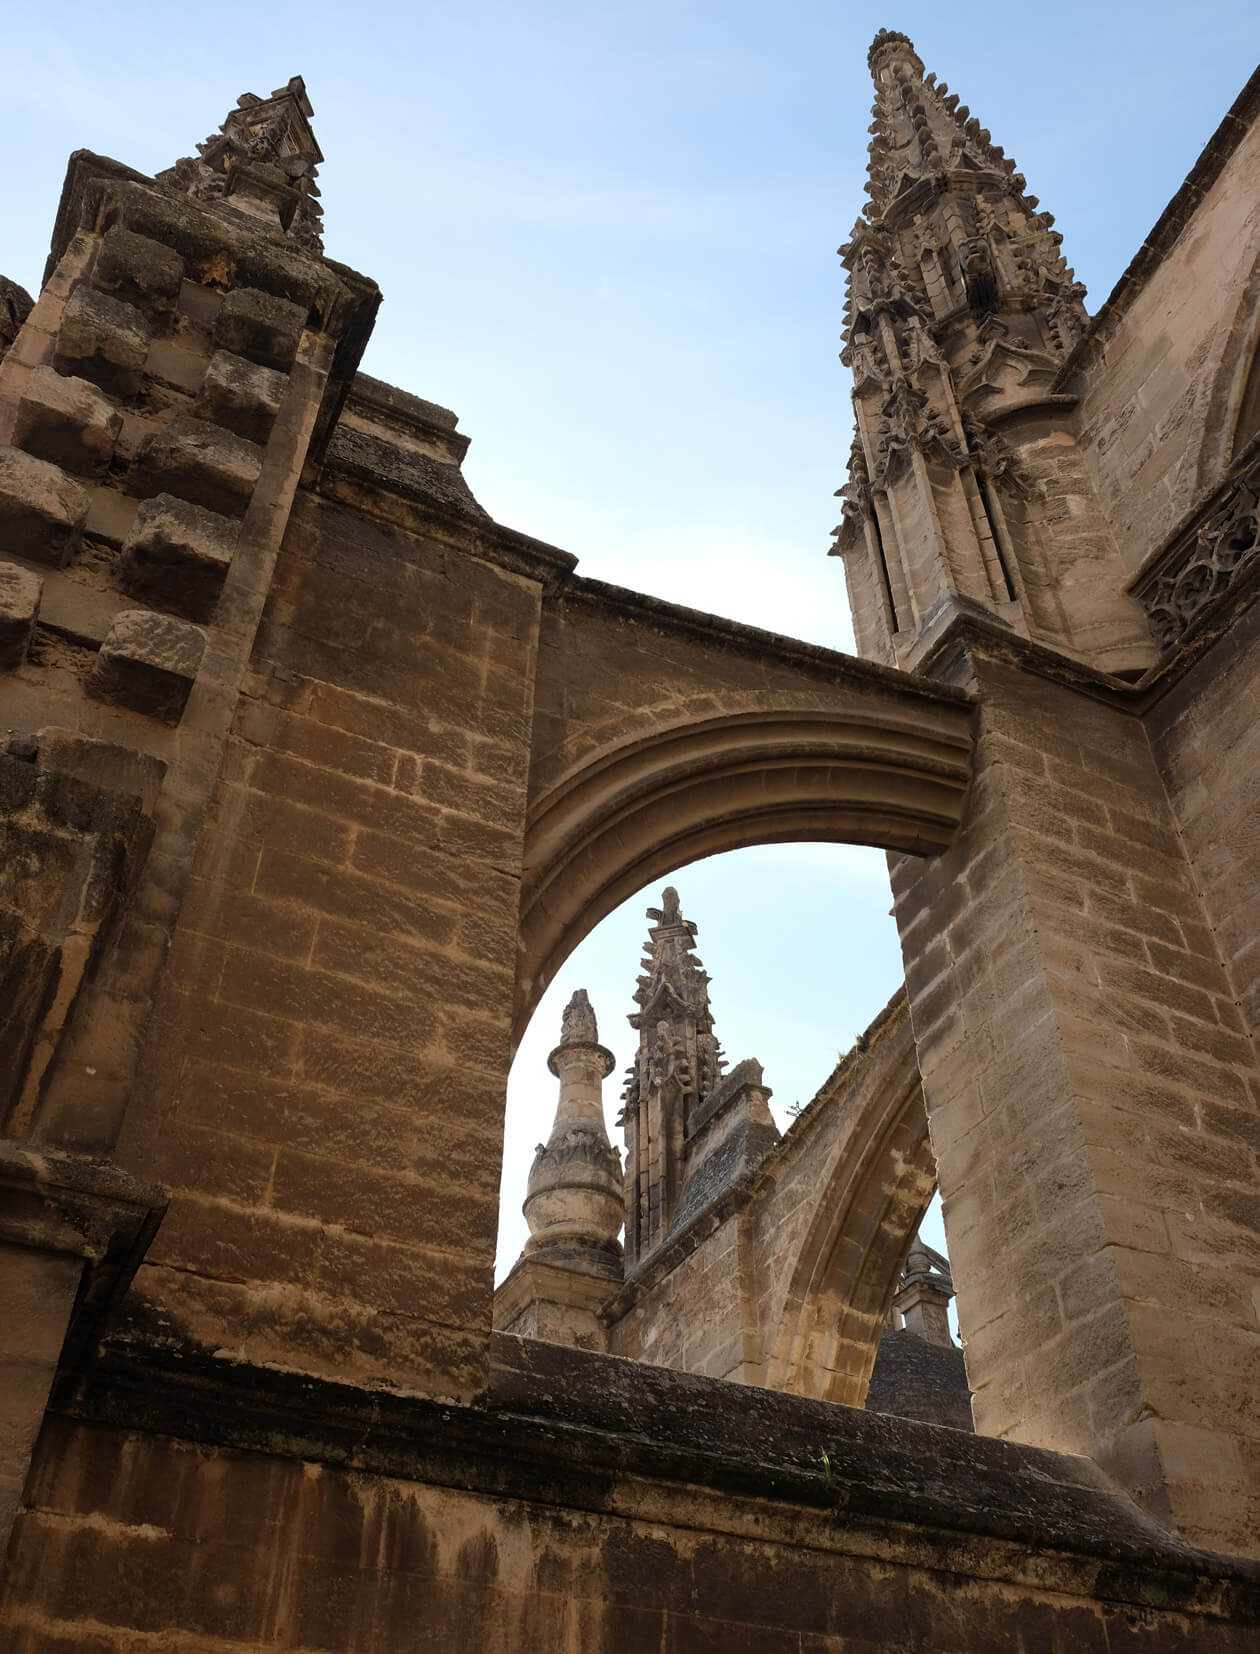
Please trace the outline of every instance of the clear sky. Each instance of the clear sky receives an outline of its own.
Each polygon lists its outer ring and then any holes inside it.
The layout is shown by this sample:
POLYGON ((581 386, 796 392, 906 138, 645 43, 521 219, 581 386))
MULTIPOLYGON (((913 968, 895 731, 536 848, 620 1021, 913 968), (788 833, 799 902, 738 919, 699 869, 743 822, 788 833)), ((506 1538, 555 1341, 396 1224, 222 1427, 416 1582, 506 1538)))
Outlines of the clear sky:
MULTIPOLYGON (((67 154, 83 146, 151 173, 194 149, 245 90, 264 93, 302 72, 315 108, 329 253, 377 279, 386 298, 364 365, 369 372, 455 409, 473 442, 464 473, 493 516, 579 555, 582 572, 835 647, 852 647, 839 562, 825 558, 850 438, 847 386, 838 360, 843 274, 834 254, 860 210, 871 93, 865 52, 878 26, 899 27, 1015 159, 1065 236, 1065 249, 1097 308, 1212 134, 1256 61, 1260 29, 1254 0, 1005 6, 962 0, 953 5, 668 0, 350 6, 282 3, 235 11, 69 2, 48 11, 25 5, 6 19, 0 270, 33 290, 40 278, 67 154)), ((806 1100, 899 982, 900 964, 878 852, 801 846, 742 852, 675 876, 712 977, 718 1030, 731 1059, 757 1054, 780 1106, 806 1100)), ((555 1103, 544 1061, 571 988, 586 985, 621 1070, 633 1049, 626 1022, 651 891, 607 919, 562 970, 520 1052, 510 1096, 502 1254, 510 1264, 525 1233, 518 1214, 527 1164, 555 1103)))

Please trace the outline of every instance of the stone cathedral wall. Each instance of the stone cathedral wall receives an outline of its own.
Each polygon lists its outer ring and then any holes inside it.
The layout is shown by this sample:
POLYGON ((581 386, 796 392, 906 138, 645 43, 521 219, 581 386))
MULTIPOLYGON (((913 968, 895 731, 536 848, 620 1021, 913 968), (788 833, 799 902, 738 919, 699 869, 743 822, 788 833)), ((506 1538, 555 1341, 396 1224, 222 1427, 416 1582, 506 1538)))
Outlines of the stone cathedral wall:
POLYGON ((1162 544, 1224 470, 1245 373, 1260 340, 1260 293, 1256 249, 1260 233, 1260 77, 1251 80, 1098 315, 1076 358, 1077 380, 1068 366, 1067 387, 1081 390, 1078 431, 1121 554, 1131 573, 1162 544))

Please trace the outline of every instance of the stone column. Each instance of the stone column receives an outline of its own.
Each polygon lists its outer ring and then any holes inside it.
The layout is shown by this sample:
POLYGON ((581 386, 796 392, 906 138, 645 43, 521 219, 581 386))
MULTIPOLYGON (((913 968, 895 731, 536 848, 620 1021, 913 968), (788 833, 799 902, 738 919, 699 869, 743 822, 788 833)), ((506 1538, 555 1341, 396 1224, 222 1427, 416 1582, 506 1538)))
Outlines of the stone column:
POLYGON ((928 1342, 944 1347, 955 1348, 949 1325, 948 1309, 953 1293, 948 1277, 933 1267, 933 1255, 917 1241, 911 1250, 893 1301, 893 1308, 900 1316, 905 1328, 928 1342))
POLYGON ((973 626, 935 669, 972 689, 981 703, 977 773, 962 831, 952 850, 933 861, 894 860, 892 884, 978 1430, 1093 1457, 1151 1513, 1196 1545, 1255 1555, 1260 1489, 1260 1417, 1254 1403, 1260 1348, 1256 1311, 1260 1242, 1255 1174, 1260 1076, 1199 899, 1142 723, 1118 685, 973 626))
POLYGON ((611 1051, 599 1044, 596 1019, 584 989, 574 993, 564 1014, 561 1041, 548 1057, 548 1066, 560 1083, 557 1109, 548 1142, 538 1145, 523 1208, 531 1232, 519 1261, 495 1294, 495 1328, 587 1348, 606 1348, 606 1336, 598 1312, 623 1278, 622 1248, 617 1238, 624 1220, 624 1194, 620 1158, 608 1139, 603 1113, 602 1083, 616 1063, 611 1051))

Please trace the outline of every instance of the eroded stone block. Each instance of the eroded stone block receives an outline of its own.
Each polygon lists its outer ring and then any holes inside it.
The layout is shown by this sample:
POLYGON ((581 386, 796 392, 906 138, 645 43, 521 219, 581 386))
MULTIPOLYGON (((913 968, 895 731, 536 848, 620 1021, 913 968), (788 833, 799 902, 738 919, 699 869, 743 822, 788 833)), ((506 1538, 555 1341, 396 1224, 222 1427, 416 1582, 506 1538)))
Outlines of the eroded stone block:
POLYGON ((144 439, 137 452, 127 484, 133 492, 145 496, 167 493, 228 516, 239 516, 246 510, 261 468, 261 451, 257 446, 208 421, 187 415, 177 417, 168 426, 144 439))
POLYGON ((120 576, 126 591, 169 607, 192 620, 208 620, 214 609, 235 549, 238 530, 237 521, 165 493, 141 502, 132 528, 124 544, 120 576))
POLYGON ((306 312, 296 303, 250 288, 237 288, 226 296, 216 318, 214 330, 215 345, 264 367, 284 371, 291 367, 306 321, 306 312))
POLYGON ((99 699, 125 706, 169 723, 179 722, 204 650, 204 637, 198 628, 183 621, 148 610, 126 610, 116 615, 85 685, 89 693, 99 699))
POLYGON ((116 225, 105 233, 97 258, 92 279, 97 288, 139 308, 154 319, 166 318, 174 309, 178 300, 184 269, 183 261, 175 251, 148 237, 140 235, 116 225))
POLYGON ((8 669, 19 665, 24 658, 35 626, 42 589, 42 581, 35 574, 11 563, 0 561, 0 668, 8 669))
POLYGON ((152 335, 149 322, 134 305, 126 303, 81 284, 75 289, 64 307, 53 362, 60 373, 86 378, 111 394, 129 398, 139 390, 152 335))
POLYGON ((85 379, 63 375, 44 365, 31 370, 19 405, 14 428, 14 444, 29 453, 82 477, 99 477, 107 469, 122 425, 122 416, 97 387, 85 379))
POLYGON ((0 553, 12 553, 56 567, 64 567, 79 545, 90 504, 90 493, 57 466, 12 446, 0 446, 0 553))
POLYGON ((195 406, 196 412, 250 442, 266 443, 288 381, 285 374, 255 364, 226 350, 218 350, 212 356, 200 388, 195 406))

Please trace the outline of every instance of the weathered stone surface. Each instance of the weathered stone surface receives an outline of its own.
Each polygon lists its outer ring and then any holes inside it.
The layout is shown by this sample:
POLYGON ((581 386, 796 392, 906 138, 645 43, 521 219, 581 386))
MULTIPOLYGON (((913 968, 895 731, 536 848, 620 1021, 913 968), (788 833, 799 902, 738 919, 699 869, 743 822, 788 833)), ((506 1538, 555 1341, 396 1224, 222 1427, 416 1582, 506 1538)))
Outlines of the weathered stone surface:
POLYGON ((124 545, 120 579, 126 591, 174 610, 192 620, 206 621, 214 609, 235 549, 238 522, 166 493, 142 501, 124 545))
POLYGON ((866 1410, 946 1426, 959 1431, 971 1431, 973 1427, 963 1352, 956 1347, 943 1347, 904 1329, 886 1329, 880 1340, 866 1400, 866 1410))
POLYGON ((165 492, 226 515, 241 516, 248 505, 261 468, 261 452, 255 444, 245 441, 218 425, 183 414, 141 443, 127 481, 132 492, 147 496, 165 492))
POLYGON ((37 617, 42 587, 42 583, 38 576, 11 563, 0 561, 0 668, 10 668, 19 664, 24 657, 37 617))
POLYGON ((156 241, 116 225, 105 233, 91 278, 98 289, 139 308, 153 319, 165 318, 176 307, 185 266, 178 253, 156 241))
POLYGON ((6 277, 0 275, 0 361, 5 356, 33 307, 33 301, 29 293, 6 277))
POLYGON ((186 278, 191 281, 223 283, 225 270, 239 283, 298 302, 305 312, 340 285, 329 266, 289 240, 243 233, 238 227, 204 211, 199 202, 134 181, 121 185, 118 193, 127 227, 175 250, 184 261, 186 278))
POLYGON ((227 350, 217 350, 211 358, 194 405, 195 413, 254 443, 265 444, 288 382, 286 374, 259 366, 227 350))
POLYGON ((171 617, 145 610, 129 610, 118 613, 103 643, 87 683, 88 691, 97 698, 121 704, 166 722, 176 723, 182 714, 203 653, 204 637, 197 628, 171 617))
POLYGON ((107 469, 122 425, 122 415, 93 383, 81 378, 67 377, 46 366, 33 369, 26 380, 14 427, 14 444, 39 458, 55 464, 79 476, 97 477, 107 469))
POLYGON ((217 316, 214 329, 214 341, 219 347, 263 367, 284 372, 291 368, 306 321, 306 314, 300 306, 288 300, 250 288, 236 288, 226 296, 217 316))
POLYGON ((136 307, 81 284, 75 289, 65 305, 55 347, 54 364, 59 372, 88 379, 110 394, 130 398, 139 390, 152 335, 150 324, 136 307))
POLYGON ((90 493, 58 467, 12 447, 0 447, 0 553, 12 553, 57 567, 65 566, 78 547, 90 504, 90 493))

